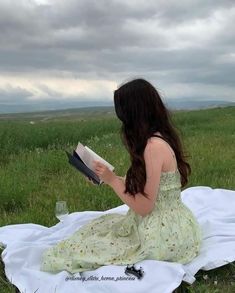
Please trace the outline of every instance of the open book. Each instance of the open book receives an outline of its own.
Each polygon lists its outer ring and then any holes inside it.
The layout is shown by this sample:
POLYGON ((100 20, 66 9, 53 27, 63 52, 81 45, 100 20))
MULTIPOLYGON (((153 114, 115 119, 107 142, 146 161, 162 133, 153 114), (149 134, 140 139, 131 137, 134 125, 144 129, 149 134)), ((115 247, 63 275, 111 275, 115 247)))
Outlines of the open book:
POLYGON ((112 171, 114 170, 114 167, 93 151, 91 149, 79 142, 77 146, 76 150, 73 150, 73 154, 70 154, 70 153, 66 151, 69 161, 69 163, 73 166, 84 175, 93 181, 93 183, 97 184, 99 185, 103 183, 103 182, 94 171, 93 168, 93 160, 95 160, 99 161, 104 164, 112 171))

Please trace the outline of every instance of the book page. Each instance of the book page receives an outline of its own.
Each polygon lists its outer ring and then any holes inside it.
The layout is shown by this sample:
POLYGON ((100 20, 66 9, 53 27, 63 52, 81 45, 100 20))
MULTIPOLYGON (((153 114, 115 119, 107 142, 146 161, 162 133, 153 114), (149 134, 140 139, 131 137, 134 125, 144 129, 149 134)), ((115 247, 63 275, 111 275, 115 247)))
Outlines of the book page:
POLYGON ((86 145, 85 147, 79 142, 77 147, 75 151, 79 155, 82 160, 87 166, 89 168, 93 171, 94 171, 93 166, 93 160, 97 160, 103 163, 104 164, 112 171, 114 170, 114 167, 97 154, 89 148, 86 145))
POLYGON ((87 167, 91 169, 91 171, 92 169, 93 171, 91 162, 92 158, 90 154, 87 150, 82 143, 79 142, 75 151, 80 157, 87 167))
POLYGON ((92 158, 92 162, 93 160, 97 160, 104 164, 112 171, 114 170, 114 167, 109 163, 93 151, 88 147, 86 145, 85 147, 89 152, 92 158))

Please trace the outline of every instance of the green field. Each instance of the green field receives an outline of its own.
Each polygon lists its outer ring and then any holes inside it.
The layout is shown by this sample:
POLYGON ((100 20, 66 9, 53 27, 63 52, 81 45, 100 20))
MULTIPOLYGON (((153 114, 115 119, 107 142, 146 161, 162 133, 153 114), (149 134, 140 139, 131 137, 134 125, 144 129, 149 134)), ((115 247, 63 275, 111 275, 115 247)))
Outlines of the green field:
MULTIPOLYGON (((122 144, 120 137, 120 122, 110 109, 97 110, 93 109, 84 111, 51 114, 0 115, 0 226, 22 223, 34 223, 47 226, 55 225, 58 221, 54 215, 55 201, 60 200, 67 200, 70 213, 78 211, 93 210, 106 210, 124 204, 108 185, 95 186, 85 181, 84 177, 68 164, 64 150, 72 151, 79 141, 88 146, 115 166, 116 174, 120 176, 124 176, 130 164, 129 155, 122 144), (34 124, 29 123, 33 120, 34 124)), ((235 150, 234 146, 235 138, 235 107, 227 107, 202 110, 173 112, 172 120, 182 140, 185 150, 189 157, 188 161, 191 165, 192 173, 189 179, 189 183, 184 189, 193 186, 208 186, 215 188, 235 189, 235 150)), ((195 276, 197 280, 191 287, 184 282, 175 292, 235 292, 235 264, 232 263, 208 272, 200 271, 195 276), (204 274, 208 274, 208 280, 203 279, 204 274), (219 280, 216 286, 214 280, 219 280)), ((0 293, 15 292, 15 287, 8 282, 4 274, 4 264, 0 262, 0 293)))

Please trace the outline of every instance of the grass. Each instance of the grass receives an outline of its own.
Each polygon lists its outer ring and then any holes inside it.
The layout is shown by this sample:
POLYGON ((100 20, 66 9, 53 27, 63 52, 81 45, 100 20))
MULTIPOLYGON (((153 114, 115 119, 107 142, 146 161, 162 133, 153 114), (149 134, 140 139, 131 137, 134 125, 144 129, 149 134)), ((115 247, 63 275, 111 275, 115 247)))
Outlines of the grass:
MULTIPOLYGON (((115 166, 116 174, 124 176, 130 164, 129 155, 122 144, 120 137, 120 123, 114 115, 108 115, 104 111, 100 114, 93 115, 88 113, 78 116, 47 119, 37 119, 34 124, 28 123, 33 117, 20 118, 12 116, 8 120, 6 116, 0 122, 0 226, 22 223, 34 223, 46 226, 51 226, 57 224, 57 219, 53 217, 55 202, 62 199, 67 201, 70 213, 78 211, 93 210, 106 210, 124 204, 107 185, 98 188, 86 182, 81 174, 73 169, 67 162, 67 158, 64 149, 71 151, 79 141, 88 146, 115 166)), ((189 156, 188 160, 192 169, 192 173, 189 179, 189 183, 185 188, 192 186, 208 186, 215 188, 235 189, 235 161, 230 158, 235 158, 235 151, 233 147, 235 139, 234 127, 235 121, 235 107, 227 107, 192 111, 180 111, 174 112, 172 118, 184 145, 185 150, 189 156)), ((235 292, 235 273, 234 262, 222 267, 206 272, 200 270, 195 276, 197 280, 190 286, 183 282, 175 292, 235 292), (202 277, 208 275, 207 280, 202 277), (213 284, 217 279, 217 285, 213 284)), ((0 262, 0 293, 15 292, 15 286, 8 282, 4 272, 4 264, 0 262)))

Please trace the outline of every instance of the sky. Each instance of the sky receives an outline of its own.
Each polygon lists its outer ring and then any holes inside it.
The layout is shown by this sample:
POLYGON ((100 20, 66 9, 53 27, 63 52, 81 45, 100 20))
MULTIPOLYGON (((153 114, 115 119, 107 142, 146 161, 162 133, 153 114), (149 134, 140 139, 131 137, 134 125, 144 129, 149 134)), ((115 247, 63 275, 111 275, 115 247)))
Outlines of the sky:
POLYGON ((155 86, 164 100, 182 98, 235 101, 235 0, 206 0, 202 1, 196 0, 167 1, 163 0, 98 0, 0 0, 0 104, 19 105, 30 103, 50 103, 54 104, 74 102, 107 103, 113 104, 113 93, 116 88, 123 83, 134 78, 144 77, 155 86))

